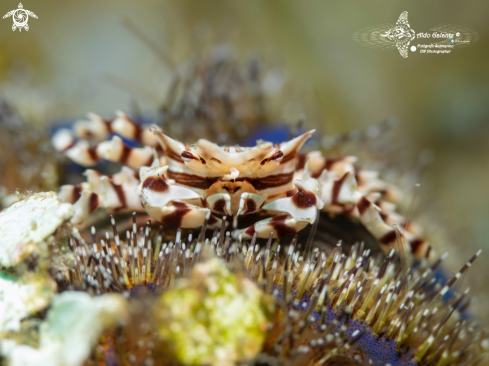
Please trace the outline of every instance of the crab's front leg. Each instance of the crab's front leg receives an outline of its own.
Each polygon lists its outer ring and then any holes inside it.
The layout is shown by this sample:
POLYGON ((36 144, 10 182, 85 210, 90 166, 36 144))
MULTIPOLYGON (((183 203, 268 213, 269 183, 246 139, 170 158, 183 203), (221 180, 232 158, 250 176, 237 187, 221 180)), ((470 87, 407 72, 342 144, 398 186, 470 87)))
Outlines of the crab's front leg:
MULTIPOLYGON (((172 200, 164 206, 160 207, 145 205, 145 208, 148 214, 160 222, 165 226, 169 226, 181 228, 196 228, 202 226, 210 210, 196 205, 177 200, 172 200)), ((211 215, 209 218, 208 224, 213 226, 219 224, 219 219, 218 219, 211 215)))
POLYGON ((273 238, 278 238, 294 234, 303 229, 310 223, 304 220, 297 220, 290 215, 285 213, 286 214, 280 214, 267 219, 258 221, 253 225, 241 231, 241 232, 244 237, 252 237, 256 233, 258 238, 268 238, 272 232, 273 234, 273 238))
POLYGON ((195 192, 187 188, 176 185, 174 181, 166 178, 164 174, 167 170, 168 166, 161 167, 153 165, 151 168, 144 167, 140 168, 141 183, 139 187, 139 192, 143 206, 148 214, 165 225, 183 228, 194 228, 202 226, 208 216, 208 225, 218 225, 221 221, 209 213, 210 210, 201 206, 201 196, 195 192))
POLYGON ((318 182, 304 172, 303 179, 294 181, 295 189, 287 191, 287 197, 278 199, 270 202, 263 206, 263 209, 282 213, 270 218, 259 221, 253 225, 243 230, 243 236, 252 236, 256 233, 258 237, 269 237, 270 233, 273 233, 273 237, 277 238, 294 234, 303 229, 310 223, 314 223, 317 217, 318 211, 322 208, 324 204, 318 195, 319 189, 318 182))

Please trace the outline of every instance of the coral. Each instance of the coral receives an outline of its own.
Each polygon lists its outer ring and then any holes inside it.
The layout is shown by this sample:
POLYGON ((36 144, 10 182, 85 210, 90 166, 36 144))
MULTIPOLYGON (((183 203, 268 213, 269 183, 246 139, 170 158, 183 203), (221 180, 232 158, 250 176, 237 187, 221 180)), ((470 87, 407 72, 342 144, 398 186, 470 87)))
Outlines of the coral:
POLYGON ((43 276, 31 273, 26 274, 20 278, 10 275, 2 270, 0 273, 0 334, 4 334, 8 331, 18 332, 21 328, 21 320, 34 313, 47 307, 52 299, 55 295, 56 287, 55 282, 47 276, 43 276))
POLYGON ((97 341, 102 330, 124 321, 127 312, 125 299, 117 295, 109 295, 93 298, 87 294, 79 292, 65 292, 54 299, 44 322, 40 325, 39 336, 39 349, 20 344, 20 345, 8 344, 8 351, 3 353, 10 359, 11 365, 74 366, 82 364, 91 352, 91 348, 97 341))
POLYGON ((214 258, 206 262, 195 265, 187 278, 181 279, 176 282, 175 287, 162 294, 157 304, 155 316, 158 320, 158 331, 164 342, 168 343, 176 359, 183 364, 193 365, 212 364, 229 365, 253 359, 260 350, 264 340, 267 321, 266 311, 262 305, 261 292, 252 282, 245 278, 240 279, 229 271, 218 259, 214 258))
POLYGON ((73 216, 73 209, 71 205, 60 201, 54 193, 50 192, 42 192, 28 196, 19 202, 15 203, 1 213, 0 214, 0 235, 2 242, 0 249, 0 266, 8 267, 19 264, 22 260, 32 254, 39 245, 68 220, 73 216))

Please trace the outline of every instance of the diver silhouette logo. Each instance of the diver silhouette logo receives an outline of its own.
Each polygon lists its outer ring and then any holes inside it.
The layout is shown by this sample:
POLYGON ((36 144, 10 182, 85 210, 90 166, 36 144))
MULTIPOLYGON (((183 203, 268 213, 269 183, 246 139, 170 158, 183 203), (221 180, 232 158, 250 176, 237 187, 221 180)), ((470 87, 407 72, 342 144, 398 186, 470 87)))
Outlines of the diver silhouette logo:
POLYGON ((12 30, 14 31, 19 28, 19 32, 24 28, 27 32, 29 29, 28 22, 29 16, 33 17, 37 19, 37 15, 32 12, 28 10, 23 9, 23 5, 19 2, 18 8, 11 11, 4 15, 3 18, 4 19, 12 16, 13 22, 12 30))
POLYGON ((408 21, 408 12, 404 11, 400 16, 395 26, 380 36, 385 37, 394 42, 400 53, 402 57, 407 58, 408 56, 408 50, 410 42, 415 38, 416 34, 414 30, 410 28, 408 21))

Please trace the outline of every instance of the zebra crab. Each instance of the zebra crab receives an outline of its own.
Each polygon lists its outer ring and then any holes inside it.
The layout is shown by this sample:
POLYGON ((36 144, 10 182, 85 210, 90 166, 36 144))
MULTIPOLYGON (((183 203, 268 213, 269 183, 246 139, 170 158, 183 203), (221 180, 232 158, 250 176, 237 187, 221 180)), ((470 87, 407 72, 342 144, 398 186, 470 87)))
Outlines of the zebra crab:
POLYGON ((405 251, 419 258, 426 256, 430 246, 420 236, 419 229, 411 224, 406 227, 400 225, 404 220, 395 210, 396 189, 378 178, 377 172, 361 170, 354 165, 357 159, 352 156, 330 159, 318 152, 300 153, 301 147, 315 131, 310 131, 282 144, 259 141, 255 147, 222 147, 201 138, 191 146, 170 138, 157 127, 142 127, 120 111, 116 119, 108 121, 90 113, 88 121, 76 122, 73 133, 69 130, 59 130, 53 137, 54 146, 76 162, 87 167, 92 166, 102 159, 123 164, 121 172, 108 177, 92 169, 86 170, 87 182, 62 186, 58 196, 62 200, 73 204, 75 212, 72 222, 79 225, 100 206, 111 212, 144 211, 164 225, 195 229, 204 225, 221 226, 223 216, 235 218, 255 214, 268 217, 238 231, 244 237, 256 236, 265 238, 272 234, 276 238, 296 233, 315 221, 320 210, 333 214, 343 214, 358 219, 378 241, 384 251, 390 251, 392 244, 401 238, 405 251), (129 147, 118 135, 143 145, 143 147, 129 147), (113 133, 112 140, 104 141, 113 133))

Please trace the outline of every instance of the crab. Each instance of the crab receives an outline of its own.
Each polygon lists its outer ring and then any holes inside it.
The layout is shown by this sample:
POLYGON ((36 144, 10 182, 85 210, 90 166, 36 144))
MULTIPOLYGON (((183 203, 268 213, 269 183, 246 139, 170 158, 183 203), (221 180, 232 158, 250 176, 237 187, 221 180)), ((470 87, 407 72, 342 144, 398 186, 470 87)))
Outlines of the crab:
POLYGON ((320 211, 350 216, 360 221, 378 241, 383 250, 389 252, 393 244, 401 242, 406 252, 420 258, 426 256, 430 246, 420 236, 419 229, 413 225, 402 225, 404 218, 395 212, 396 188, 381 180, 376 172, 362 170, 355 166, 356 156, 347 156, 333 159, 324 157, 320 152, 300 153, 301 148, 314 131, 309 131, 289 141, 277 144, 258 140, 255 147, 219 146, 202 138, 191 146, 173 139, 156 127, 142 127, 120 111, 116 119, 108 121, 94 114, 89 114, 89 120, 77 122, 73 131, 62 129, 53 136, 53 145, 77 163, 87 167, 94 166, 102 159, 123 164, 121 172, 108 177, 92 169, 86 169, 87 183, 61 186, 59 199, 73 204, 75 213, 72 220, 74 224, 81 224, 100 206, 113 213, 143 211, 164 225, 182 228, 196 228, 204 226, 221 226, 224 217, 232 217, 236 229, 238 219, 246 216, 259 218, 250 225, 233 231, 243 237, 278 238, 296 233, 315 222, 320 211), (140 143, 143 147, 131 147, 118 136, 140 143), (111 140, 103 141, 113 133, 111 140))

